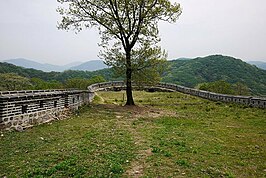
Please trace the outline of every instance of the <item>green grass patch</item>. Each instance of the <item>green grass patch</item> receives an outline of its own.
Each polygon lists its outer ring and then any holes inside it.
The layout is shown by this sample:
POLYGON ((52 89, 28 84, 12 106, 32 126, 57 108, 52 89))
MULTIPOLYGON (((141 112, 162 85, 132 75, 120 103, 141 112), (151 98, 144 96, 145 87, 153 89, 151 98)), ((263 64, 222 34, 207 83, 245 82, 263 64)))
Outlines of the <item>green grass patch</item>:
POLYGON ((15 132, 3 132, 0 138, 0 177, 126 177, 131 177, 138 174, 144 177, 266 177, 266 171, 266 110, 246 107, 228 103, 214 102, 178 93, 160 93, 134 92, 134 97, 138 107, 129 108, 120 106, 125 103, 124 92, 99 92, 93 105, 84 107, 72 117, 66 120, 53 122, 48 124, 38 126, 21 133, 15 132))
POLYGON ((115 177, 120 175, 124 172, 127 160, 131 160, 134 156, 134 146, 132 138, 125 128, 116 124, 117 120, 113 116, 112 111, 98 109, 97 107, 85 107, 80 111, 80 115, 75 116, 67 120, 55 122, 45 125, 39 126, 22 133, 14 132, 9 133, 5 132, 1 138, 0 143, 1 150, 0 154, 1 158, 0 167, 0 177, 62 177, 115 177))

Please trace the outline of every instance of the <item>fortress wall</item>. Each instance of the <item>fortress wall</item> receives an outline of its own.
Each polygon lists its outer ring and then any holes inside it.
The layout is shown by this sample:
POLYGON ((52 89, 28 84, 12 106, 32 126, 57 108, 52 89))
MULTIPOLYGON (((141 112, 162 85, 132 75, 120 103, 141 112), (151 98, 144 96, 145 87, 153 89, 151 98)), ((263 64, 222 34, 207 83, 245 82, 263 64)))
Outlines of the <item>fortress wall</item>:
MULTIPOLYGON (((190 88, 174 84, 166 83, 160 83, 154 86, 148 86, 151 88, 159 88, 166 89, 170 91, 176 91, 191 95, 196 96, 214 101, 229 102, 247 105, 248 106, 262 108, 266 108, 266 98, 253 97, 249 96, 239 96, 220 94, 206 91, 195 89, 190 88)), ((106 82, 102 83, 94 84, 88 87, 88 90, 92 92, 117 87, 125 88, 126 86, 124 82, 122 81, 116 81, 112 82, 106 82)))
MULTIPOLYGON (((94 84, 89 86, 87 91, 73 90, 46 90, 24 91, 10 91, 0 92, 0 129, 15 129, 20 131, 37 124, 47 123, 53 120, 59 120, 64 119, 70 115, 71 111, 76 110, 82 105, 92 102, 95 95, 95 91, 124 88, 126 87, 125 83, 121 81, 115 81, 113 82, 107 82, 94 84)), ((153 88, 164 89, 170 91, 176 91, 195 96, 215 101, 238 103, 253 107, 266 108, 266 98, 253 97, 249 96, 237 96, 221 94, 205 91, 190 88, 178 85, 166 83, 160 83, 154 86, 147 86, 147 88, 153 88)))
POLYGON ((15 129, 21 131, 25 129, 34 125, 49 122, 53 120, 60 120, 65 118, 70 115, 71 111, 78 109, 81 105, 89 103, 92 98, 93 94, 87 91, 71 90, 73 91, 61 90, 37 90, 35 91, 18 91, 0 92, 0 129, 15 129))
POLYGON ((183 93, 188 94, 215 101, 229 102, 247 105, 252 107, 265 108, 266 108, 266 98, 253 97, 249 96, 237 96, 231 95, 221 94, 205 91, 189 88, 183 86, 172 84, 163 83, 159 83, 158 86, 162 87, 171 88, 175 87, 175 90, 183 93))

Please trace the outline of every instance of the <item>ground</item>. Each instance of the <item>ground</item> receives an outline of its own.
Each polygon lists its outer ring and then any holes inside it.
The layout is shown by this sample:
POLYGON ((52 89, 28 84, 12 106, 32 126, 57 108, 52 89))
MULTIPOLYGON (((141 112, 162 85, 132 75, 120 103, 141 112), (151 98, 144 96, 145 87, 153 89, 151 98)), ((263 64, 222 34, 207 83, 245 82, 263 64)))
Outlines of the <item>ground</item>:
POLYGON ((175 92, 171 93, 159 93, 134 92, 134 96, 137 106, 124 106, 123 92, 99 92, 95 99, 94 103, 83 108, 69 119, 35 127, 22 133, 14 132, 2 132, 0 140, 0 177, 113 177, 266 177, 266 172, 266 128, 266 110, 227 103, 213 102, 175 92))

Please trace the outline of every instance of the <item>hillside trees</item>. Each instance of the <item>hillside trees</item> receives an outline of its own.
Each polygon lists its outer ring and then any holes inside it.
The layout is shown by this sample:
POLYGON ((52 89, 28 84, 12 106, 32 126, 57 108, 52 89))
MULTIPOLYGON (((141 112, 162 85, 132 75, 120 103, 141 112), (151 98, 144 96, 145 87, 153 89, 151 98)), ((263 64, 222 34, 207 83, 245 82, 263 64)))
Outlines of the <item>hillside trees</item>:
POLYGON ((200 85, 199 89, 202 90, 209 91, 217 93, 226 94, 234 94, 234 92, 230 83, 227 82, 222 80, 217 81, 208 83, 204 83, 200 85))
POLYGON ((207 82, 213 82, 223 80, 231 84, 242 83, 248 87, 248 93, 258 96, 266 96, 266 71, 246 63, 244 61, 229 56, 215 55, 210 56, 197 58, 189 60, 177 60, 169 61, 171 67, 169 72, 163 78, 163 82, 174 83, 188 87, 195 87, 199 84, 207 82))
POLYGON ((235 92, 234 94, 239 95, 243 95, 247 96, 251 94, 250 90, 247 85, 244 84, 240 82, 237 82, 237 83, 233 85, 233 88, 235 92))
POLYGON ((132 94, 132 81, 134 81, 133 74, 136 71, 136 77, 139 71, 150 68, 144 66, 154 66, 153 70, 158 63, 154 59, 160 60, 165 58, 165 55, 157 45, 160 40, 159 36, 158 23, 161 20, 166 21, 171 23, 176 21, 181 12, 180 5, 176 3, 172 4, 169 0, 104 0, 100 1, 96 0, 58 0, 58 2, 68 5, 68 8, 59 8, 58 11, 63 17, 61 22, 58 28, 67 30, 72 29, 80 31, 84 28, 93 27, 97 27, 101 36, 101 45, 104 49, 102 55, 105 59, 107 64, 116 68, 121 71, 124 71, 126 79, 126 86, 127 100, 126 105, 134 105, 134 102, 132 94), (147 53, 146 56, 142 56, 142 51, 146 50, 147 48, 156 53, 147 53), (150 63, 153 65, 146 65, 150 63), (141 63, 147 63, 144 65, 141 63))
POLYGON ((240 82, 234 83, 236 84, 231 84, 223 80, 219 80, 219 81, 212 82, 199 84, 198 87, 201 90, 209 91, 217 93, 225 94, 236 95, 246 95, 244 96, 250 95, 250 92, 248 87, 244 84, 240 82))
POLYGON ((29 89, 36 90, 40 90, 55 89, 60 89, 64 88, 63 84, 59 81, 53 80, 49 81, 45 81, 39 78, 31 78, 30 81, 32 85, 33 86, 29 89))
POLYGON ((92 84, 97 83, 105 82, 106 80, 101 76, 95 76, 89 79, 80 78, 76 78, 68 79, 65 83, 65 88, 73 88, 77 89, 86 90, 88 86, 92 84))
POLYGON ((3 73, 5 74, 0 74, 0 90, 24 90, 30 88, 32 85, 29 79, 25 77, 23 77, 13 73, 3 73))

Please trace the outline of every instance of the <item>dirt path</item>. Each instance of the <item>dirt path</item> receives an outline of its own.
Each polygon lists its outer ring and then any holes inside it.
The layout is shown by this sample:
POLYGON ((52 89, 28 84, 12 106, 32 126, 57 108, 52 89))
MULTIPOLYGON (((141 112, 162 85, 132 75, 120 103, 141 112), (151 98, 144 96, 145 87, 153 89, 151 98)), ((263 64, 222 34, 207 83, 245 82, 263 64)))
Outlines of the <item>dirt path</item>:
POLYGON ((146 138, 140 133, 138 126, 134 126, 134 122, 136 121, 142 116, 150 113, 149 109, 144 107, 132 106, 128 107, 127 105, 126 107, 122 107, 118 109, 115 113, 117 118, 118 118, 118 125, 124 128, 129 131, 133 138, 135 146, 137 147, 137 155, 135 160, 133 160, 129 163, 130 165, 123 175, 125 177, 132 177, 137 178, 143 176, 143 172, 145 168, 146 164, 146 159, 147 161, 148 156, 152 155, 152 149, 148 147, 150 145, 146 138))
POLYGON ((97 102, 100 104, 104 104, 105 103, 105 99, 99 95, 98 96, 97 92, 95 92, 95 96, 96 96, 101 100, 97 102))
POLYGON ((143 176, 144 171, 145 167, 147 167, 148 166, 146 162, 147 158, 153 154, 152 152, 152 148, 150 148, 150 143, 148 139, 144 137, 140 131, 142 126, 141 124, 134 125, 134 122, 138 121, 141 118, 147 118, 151 119, 167 115, 171 115, 175 114, 168 111, 162 110, 159 110, 155 108, 144 106, 138 107, 140 106, 121 106, 113 104, 104 104, 100 106, 105 108, 104 109, 112 110, 114 112, 115 116, 117 119, 117 126, 127 130, 128 131, 129 131, 133 138, 135 145, 137 148, 137 154, 136 159, 131 161, 129 164, 130 165, 123 175, 125 177, 132 177, 137 178, 143 176))

